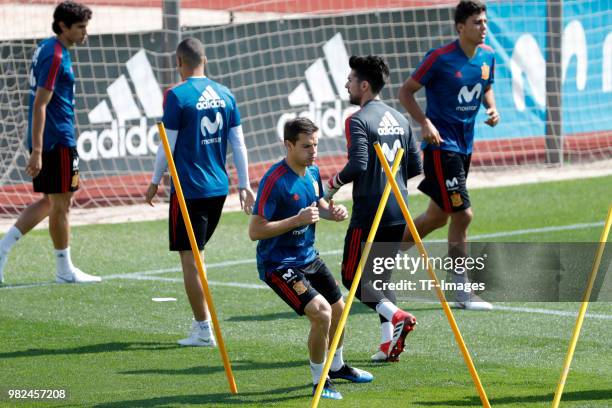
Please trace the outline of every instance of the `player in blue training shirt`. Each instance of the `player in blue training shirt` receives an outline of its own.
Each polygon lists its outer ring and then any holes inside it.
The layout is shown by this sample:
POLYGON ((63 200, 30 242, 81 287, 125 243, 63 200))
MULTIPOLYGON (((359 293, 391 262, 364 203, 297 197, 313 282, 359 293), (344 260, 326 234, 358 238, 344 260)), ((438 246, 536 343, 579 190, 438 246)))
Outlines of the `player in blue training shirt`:
MULTIPOLYGON (((337 283, 314 247, 316 222, 321 218, 336 221, 343 221, 349 216, 346 208, 341 205, 335 206, 332 201, 328 204, 322 197, 323 190, 319 169, 314 164, 317 155, 318 129, 310 119, 298 117, 286 123, 284 129, 284 143, 287 150, 286 158, 271 167, 261 181, 249 228, 249 235, 252 240, 259 240, 257 247, 257 265, 260 278, 299 315, 306 315, 311 323, 308 345, 314 392, 321 376, 329 343, 334 335, 344 307, 344 302, 337 283)), ((322 398, 341 399, 341 395, 334 387, 330 379, 344 379, 354 382, 370 382, 374 378, 370 373, 351 367, 343 362, 342 338, 333 359, 329 375, 322 394, 322 398)))
MULTIPOLYGON (((219 221, 224 203, 229 190, 229 179, 225 167, 228 142, 232 145, 234 161, 238 172, 240 203, 245 212, 249 215, 255 198, 249 183, 247 154, 237 105, 234 97, 228 89, 205 76, 206 59, 202 42, 193 38, 186 38, 179 44, 176 51, 177 65, 183 82, 170 89, 165 96, 163 119, 196 239, 200 252, 212 236, 219 221)), ((169 211, 169 232, 170 250, 179 252, 183 271, 185 288, 194 316, 191 331, 187 338, 177 341, 182 346, 215 346, 216 342, 212 333, 208 310, 194 258, 174 187, 172 184, 169 211)), ((159 146, 152 181, 147 190, 145 199, 151 206, 167 164, 163 146, 159 146)))
MULTIPOLYGON (((473 144, 475 119, 481 103, 485 105, 488 118, 485 123, 490 126, 496 126, 500 119, 496 107, 493 89, 495 60, 493 50, 484 43, 487 32, 486 6, 479 1, 460 1, 455 10, 455 27, 458 33, 458 40, 429 52, 410 78, 403 85, 399 94, 400 101, 412 117, 422 127, 425 178, 419 186, 420 190, 430 196, 431 200, 426 211, 414 220, 421 237, 445 225, 450 217, 448 235, 449 255, 453 257, 463 257, 467 255, 467 231, 473 216, 466 184, 473 144), (422 86, 426 89, 427 108, 425 115, 413 96, 422 86)), ((471 310, 490 310, 493 305, 463 291, 457 291, 455 306, 471 310)), ((468 282, 465 274, 453 273, 456 284, 468 282)), ((412 242, 410 234, 406 231, 403 241, 412 242)))
MULTIPOLYGON (((358 105, 361 109, 346 119, 346 132, 348 161, 342 170, 327 181, 326 198, 331 198, 343 184, 353 183, 353 205, 351 221, 345 237, 342 267, 342 281, 346 288, 351 288, 362 253, 362 248, 367 238, 387 181, 383 169, 374 149, 374 143, 379 142, 388 161, 393 161, 399 147, 406 151, 396 178, 403 197, 407 201, 407 180, 421 173, 421 158, 407 118, 378 98, 388 79, 389 69, 385 61, 379 56, 352 56, 349 60, 350 71, 346 86, 351 104, 358 105)), ((377 352, 371 357, 373 361, 397 361, 404 349, 405 339, 415 326, 416 318, 411 314, 397 307, 395 291, 378 286, 391 280, 393 268, 385 268, 381 274, 374 274, 373 263, 374 258, 394 258, 398 252, 406 224, 395 195, 390 195, 373 242, 381 243, 373 247, 364 269, 356 294, 361 301, 379 315, 381 338, 377 352)))
POLYGON ((79 187, 79 160, 77 152, 74 119, 74 97, 75 79, 69 49, 76 44, 85 42, 87 32, 87 26, 92 14, 89 8, 81 4, 67 1, 59 4, 54 11, 52 28, 56 36, 42 41, 34 53, 29 77, 30 91, 27 142, 30 153, 30 157, 25 172, 33 178, 34 192, 44 193, 42 198, 28 206, 0 242, 0 283, 4 282, 3 271, 9 252, 17 241, 48 216, 49 220, 49 230, 55 250, 56 262, 56 282, 61 283, 75 283, 100 282, 99 277, 86 274, 72 264, 69 245, 70 237, 69 210, 73 194, 79 187))

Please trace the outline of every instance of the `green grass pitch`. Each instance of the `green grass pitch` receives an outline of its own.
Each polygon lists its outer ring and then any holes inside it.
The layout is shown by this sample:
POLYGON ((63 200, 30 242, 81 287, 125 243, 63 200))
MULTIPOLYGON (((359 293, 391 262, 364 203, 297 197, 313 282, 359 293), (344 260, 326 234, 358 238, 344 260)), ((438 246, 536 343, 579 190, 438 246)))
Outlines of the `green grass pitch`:
MULTIPOLYGON (((5 273, 6 285, 0 293, 0 406, 114 407, 254 407, 258 406, 305 407, 311 403, 311 382, 305 341, 308 330, 307 319, 299 318, 258 279, 254 261, 255 244, 246 237, 248 218, 240 213, 225 214, 206 252, 208 276, 240 393, 231 396, 217 349, 181 348, 175 343, 189 329, 191 314, 183 289, 178 256, 167 251, 167 221, 73 227, 72 253, 75 264, 85 271, 108 278, 100 284, 75 286, 50 284, 55 274, 50 240, 46 231, 35 231, 22 240, 12 252, 5 273), (68 389, 70 398, 60 401, 8 401, 6 389, 68 389), (176 297, 178 302, 155 303, 152 297, 176 297)), ((376 378, 372 384, 337 383, 344 401, 321 400, 320 407, 479 407, 479 398, 439 304, 412 301, 401 305, 415 314, 421 324, 407 339, 407 348, 398 364, 373 364, 368 359, 379 343, 378 317, 356 301, 349 318, 345 344, 345 359, 353 365, 371 371, 376 378)), ((506 309, 485 313, 455 311, 455 316, 493 407, 549 407, 575 322, 578 303, 511 303, 506 309)), ((471 193, 475 217, 470 232, 471 236, 544 227, 602 223, 611 199, 612 176, 589 179, 476 190, 471 193)), ((612 407, 612 302, 594 302, 589 307, 563 397, 561 407, 612 407)), ((596 242, 604 224, 545 232, 529 232, 495 239, 500 241, 535 242, 596 242)), ((334 273, 338 275, 346 223, 322 222, 317 228, 317 247, 334 273)), ((424 196, 413 196, 408 204, 414 217, 428 204, 424 196)), ((609 296, 612 278, 607 276, 601 293, 609 296)), ((427 239, 443 239, 446 232, 438 231, 427 239)))

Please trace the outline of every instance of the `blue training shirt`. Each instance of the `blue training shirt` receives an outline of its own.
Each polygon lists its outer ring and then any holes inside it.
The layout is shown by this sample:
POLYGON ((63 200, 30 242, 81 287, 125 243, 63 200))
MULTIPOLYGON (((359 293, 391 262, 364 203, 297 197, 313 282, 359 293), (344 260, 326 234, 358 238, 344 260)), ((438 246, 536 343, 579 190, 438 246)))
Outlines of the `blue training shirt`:
MULTIPOLYGON (((185 198, 189 199, 206 198, 227 195, 229 191, 229 179, 225 168, 229 130, 240 125, 240 114, 233 95, 227 88, 206 77, 192 77, 167 91, 165 98, 163 120, 166 129, 177 130, 178 134, 173 156, 185 198)), ((174 192, 174 184, 171 191, 174 192)))
MULTIPOLYGON (((323 187, 318 167, 313 165, 308 167, 304 176, 302 177, 295 173, 288 165, 284 159, 271 167, 266 173, 260 183, 253 213, 262 217, 269 221, 278 221, 297 215, 300 210, 316 203, 323 197, 323 187)), ((258 241, 257 249, 257 264, 260 279, 265 280, 265 272, 295 267, 303 267, 314 261, 318 253, 314 247, 315 237, 315 224, 309 224, 295 229, 275 237, 258 241)))
MULTIPOLYGON (((485 90, 494 83, 494 73, 495 63, 494 52, 492 48, 482 44, 478 47, 474 56, 470 59, 465 55, 457 40, 449 44, 428 52, 419 66, 412 74, 412 78, 426 88, 426 96, 427 102, 426 115, 437 129, 444 141, 439 148, 464 154, 471 154, 473 145, 475 119, 483 99, 485 90)), ((422 148, 438 149, 438 147, 423 142, 422 148)))
POLYGON ((46 108, 46 116, 43 134, 43 151, 48 151, 54 148, 57 143, 69 147, 76 147, 76 142, 74 120, 74 94, 75 78, 72 66, 71 57, 69 52, 55 36, 42 41, 34 53, 29 76, 30 91, 28 123, 27 144, 30 150, 32 149, 32 130, 33 108, 37 88, 41 87, 53 92, 52 98, 46 108))

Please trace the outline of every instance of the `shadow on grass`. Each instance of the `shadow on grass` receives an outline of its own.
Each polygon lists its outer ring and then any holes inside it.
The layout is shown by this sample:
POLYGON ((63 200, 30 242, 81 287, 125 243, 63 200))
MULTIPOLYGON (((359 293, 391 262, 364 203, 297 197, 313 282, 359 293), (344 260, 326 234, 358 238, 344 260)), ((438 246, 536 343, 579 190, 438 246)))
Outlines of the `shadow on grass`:
MULTIPOLYGON (((221 364, 214 366, 198 366, 180 369, 148 369, 119 372, 119 374, 132 375, 148 375, 153 374, 160 375, 201 375, 212 374, 220 372, 224 372, 224 368, 221 364)), ((247 360, 242 360, 240 361, 232 361, 232 369, 235 371, 239 371, 262 370, 272 369, 276 370, 285 368, 306 367, 307 365, 304 360, 279 362, 266 362, 247 360)))
POLYGON ((95 408, 119 408, 142 407, 166 407, 180 405, 191 405, 218 406, 222 404, 233 405, 243 405, 251 403, 263 404, 266 403, 279 403, 279 402, 305 398, 311 396, 311 388, 310 384, 253 392, 240 392, 236 395, 233 395, 228 392, 220 393, 196 395, 183 395, 149 398, 150 399, 128 400, 94 405, 95 408), (286 394, 299 391, 299 395, 286 395, 286 394))
MULTIPOLYGON (((231 322, 240 322, 263 321, 273 321, 285 319, 290 319, 300 317, 294 312, 277 312, 275 313, 246 315, 240 316, 233 316, 224 320, 231 322)), ((354 301, 350 314, 360 314, 375 313, 375 312, 357 300, 354 301)), ((417 313, 423 311, 438 310, 442 310, 440 306, 432 306, 428 303, 427 306, 420 307, 416 307, 410 310, 417 313)))
MULTIPOLYGON (((604 401, 608 400, 612 401, 612 389, 604 390, 592 390, 564 392, 561 401, 604 401)), ((491 406, 495 406, 503 404, 523 404, 552 402, 554 397, 553 393, 529 396, 505 397, 490 399, 491 406)), ((432 401, 425 401, 415 402, 414 405, 425 406, 469 407, 476 406, 480 406, 482 401, 477 397, 470 397, 462 400, 432 401)))
POLYGON ((162 350, 179 348, 181 346, 169 343, 147 342, 110 342, 70 348, 58 348, 54 349, 46 348, 36 348, 18 351, 0 353, 0 359, 26 357, 32 357, 54 355, 89 354, 125 351, 148 350, 162 350))

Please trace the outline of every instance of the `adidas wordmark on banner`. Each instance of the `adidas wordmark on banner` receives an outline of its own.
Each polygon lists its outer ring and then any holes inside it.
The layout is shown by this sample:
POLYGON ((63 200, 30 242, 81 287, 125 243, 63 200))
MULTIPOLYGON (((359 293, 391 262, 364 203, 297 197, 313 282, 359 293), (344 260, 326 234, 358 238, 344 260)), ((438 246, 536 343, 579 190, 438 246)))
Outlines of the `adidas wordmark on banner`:
POLYGON ((300 112, 285 113, 280 116, 277 123, 277 136, 282 142, 284 126, 286 122, 299 116, 311 119, 321 130, 321 136, 332 138, 342 136, 344 120, 360 108, 348 104, 349 97, 345 87, 350 70, 348 53, 340 33, 337 33, 322 46, 325 58, 319 58, 304 71, 306 81, 299 84, 288 96, 288 102, 291 107, 302 107, 307 109, 300 112), (330 74, 327 73, 325 63, 327 64, 330 74))
POLYGON ((163 117, 163 97, 159 84, 156 79, 152 68, 146 56, 145 50, 141 49, 125 63, 126 68, 133 85, 139 104, 134 99, 132 90, 126 76, 122 74, 112 83, 107 87, 107 93, 111 103, 114 116, 106 100, 102 100, 88 114, 89 123, 93 125, 105 124, 110 126, 100 131, 88 130, 81 132, 77 140, 77 148, 80 158, 84 161, 103 159, 110 159, 128 156, 142 156, 156 153, 158 148, 154 138, 158 135, 156 124, 148 121, 163 117), (132 125, 137 119, 138 125, 132 125))

